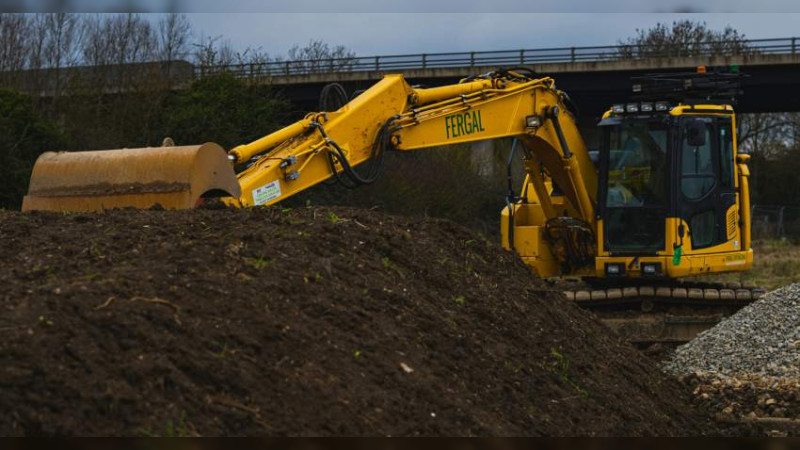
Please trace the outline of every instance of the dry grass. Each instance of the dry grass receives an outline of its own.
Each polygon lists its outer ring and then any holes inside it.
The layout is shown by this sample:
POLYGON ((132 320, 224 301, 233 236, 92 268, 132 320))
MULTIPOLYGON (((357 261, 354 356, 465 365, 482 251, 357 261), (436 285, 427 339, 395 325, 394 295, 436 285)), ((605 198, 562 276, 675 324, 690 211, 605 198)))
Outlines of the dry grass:
POLYGON ((709 281, 751 281, 762 287, 770 290, 796 282, 800 281, 800 245, 785 239, 779 240, 761 240, 753 242, 754 256, 754 264, 749 272, 719 275, 703 278, 709 281))

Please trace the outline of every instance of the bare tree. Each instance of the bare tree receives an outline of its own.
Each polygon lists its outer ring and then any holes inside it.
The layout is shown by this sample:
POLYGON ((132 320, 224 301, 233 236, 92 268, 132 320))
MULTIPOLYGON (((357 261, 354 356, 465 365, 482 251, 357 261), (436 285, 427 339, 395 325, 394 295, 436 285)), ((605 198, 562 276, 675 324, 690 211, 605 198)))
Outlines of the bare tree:
POLYGON ((0 16, 0 73, 2 73, 2 81, 4 85, 17 85, 21 80, 21 71, 27 67, 28 62, 29 44, 29 40, 31 25, 29 20, 24 15, 2 13, 0 16))
POLYGON ((131 13, 112 16, 108 21, 108 26, 111 36, 117 37, 112 42, 114 46, 114 62, 121 65, 153 61, 156 53, 157 43, 155 34, 152 25, 139 14, 131 13))
POLYGON ((164 17, 158 22, 157 31, 157 39, 158 43, 157 54, 157 59, 161 62, 163 78, 171 86, 173 81, 182 78, 182 74, 176 73, 177 61, 185 59, 189 53, 189 43, 191 39, 191 25, 186 16, 182 14, 176 14, 172 13, 164 17))
POLYGON ((78 15, 67 13, 53 13, 29 15, 0 13, 0 67, 5 85, 17 88, 38 90, 47 88, 56 97, 60 96, 61 92, 68 81, 62 69, 76 65, 80 59, 79 47, 81 38, 81 29, 78 15), (19 72, 26 69, 32 69, 36 72, 23 75, 19 72), (43 74, 42 69, 47 69, 49 73, 43 74))
POLYGON ((52 68, 61 68, 73 66, 78 62, 80 55, 81 29, 78 15, 71 13, 52 13, 45 16, 45 23, 48 31, 47 38, 45 42, 45 56, 46 66, 52 68))
POLYGON ((128 90, 152 81, 153 71, 158 66, 146 64, 156 61, 160 52, 158 35, 151 23, 138 14, 128 13, 108 16, 95 15, 86 19, 83 25, 84 38, 82 48, 83 61, 92 68, 91 87, 102 86, 118 90, 128 90))
POLYGON ((797 136, 800 125, 800 113, 761 113, 759 114, 741 114, 737 116, 738 129, 737 134, 737 141, 741 150, 766 159, 777 159, 785 157, 788 153, 798 148, 797 136))
POLYGON ((63 87, 70 82, 65 78, 62 69, 76 65, 79 59, 79 49, 81 38, 78 15, 71 13, 50 13, 45 16, 46 37, 43 50, 45 67, 51 69, 53 82, 53 98, 61 97, 63 87))
POLYGON ((30 24, 25 16, 17 14, 0 13, 0 70, 5 71, 11 71, 22 70, 26 65, 26 59, 27 43, 26 36, 29 32, 30 24))
POLYGON ((680 20, 671 24, 659 23, 648 29, 636 29, 636 36, 618 41, 620 46, 619 55, 623 58, 672 57, 689 57, 703 55, 739 55, 751 52, 744 35, 736 30, 729 26, 720 31, 709 29, 705 22, 697 22, 689 20, 680 20))
POLYGON ((226 66, 232 64, 235 52, 230 45, 228 41, 223 41, 221 36, 209 37, 203 36, 198 43, 193 44, 194 47, 193 58, 197 65, 201 67, 204 72, 213 73, 222 70, 222 66, 226 66))
POLYGON ((31 69, 42 69, 45 65, 45 57, 44 53, 45 43, 47 39, 47 14, 34 14, 30 21, 29 33, 30 39, 28 48, 29 54, 28 67, 31 69))
POLYGON ((189 51, 188 47, 191 36, 191 25, 186 15, 173 13, 167 15, 158 22, 157 30, 158 42, 158 57, 160 61, 172 61, 182 59, 187 57, 189 51))
POLYGON ((211 75, 225 71, 250 77, 259 75, 264 64, 274 61, 272 57, 260 47, 249 47, 242 51, 235 51, 228 41, 224 40, 220 35, 215 37, 202 37, 200 42, 194 44, 195 49, 193 55, 194 63, 200 67, 202 75, 211 75))
POLYGON ((85 18, 83 24, 84 41, 82 48, 82 56, 83 60, 87 65, 94 66, 101 66, 111 64, 111 42, 114 37, 108 35, 107 24, 100 15, 93 15, 85 18))
POLYGON ((288 55, 290 70, 307 73, 331 72, 349 70, 354 64, 356 55, 353 51, 342 45, 338 45, 332 46, 319 40, 312 40, 304 46, 295 45, 289 49, 288 55))

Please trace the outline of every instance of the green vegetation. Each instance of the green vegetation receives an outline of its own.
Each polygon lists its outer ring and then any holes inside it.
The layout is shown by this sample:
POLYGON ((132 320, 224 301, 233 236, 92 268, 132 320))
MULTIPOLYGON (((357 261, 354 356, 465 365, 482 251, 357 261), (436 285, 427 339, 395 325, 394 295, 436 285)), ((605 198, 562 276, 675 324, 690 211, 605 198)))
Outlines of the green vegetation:
MULTIPOLYGON (((793 143, 794 146, 786 148, 773 148, 773 153, 768 155, 764 152, 754 153, 749 165, 752 173, 751 195, 753 204, 759 204, 791 206, 800 206, 800 177, 796 174, 800 173, 800 145, 793 143)), ((797 129, 790 129, 787 133, 794 133, 797 129)))
POLYGON ((269 267, 272 262, 269 258, 261 257, 257 258, 244 258, 244 263, 254 268, 259 270, 263 270, 269 267))
MULTIPOLYGON (((0 26, 4 44, 0 60, 0 90, 0 117, 3 135, 0 139, 0 208, 18 209, 26 192, 32 166, 40 153, 49 150, 88 150, 160 146, 167 136, 181 146, 213 141, 227 148, 259 138, 303 114, 292 107, 264 83, 248 83, 221 69, 220 66, 257 67, 260 63, 277 60, 254 48, 236 51, 222 38, 207 38, 195 43, 189 19, 182 14, 164 14, 156 22, 141 14, 112 14, 40 13, 36 14, 4 14, 0 26), (196 66, 204 75, 198 79, 194 76, 196 66)), ((351 52, 343 47, 312 41, 306 45, 292 47, 290 54, 321 61, 334 56, 349 56, 351 52)))
POLYGON ((189 89, 169 96, 164 103, 164 122, 166 126, 162 134, 173 138, 178 145, 193 143, 215 142, 227 149, 257 139, 282 126, 285 112, 289 109, 287 103, 274 95, 267 86, 250 86, 228 73, 224 72, 215 76, 201 79, 192 84, 189 89))
POLYGON ((559 377, 562 382, 572 387, 581 397, 589 397, 589 392, 578 384, 570 374, 570 363, 566 356, 562 352, 561 348, 552 347, 550 353, 551 359, 548 365, 548 370, 559 377))
POLYGON ((22 197, 27 191, 28 184, 31 170, 36 159, 41 152, 48 150, 56 150, 62 148, 65 142, 65 138, 57 129, 54 123, 42 118, 35 109, 34 104, 31 98, 22 94, 7 90, 0 90, 0 129, 4 130, 0 136, 0 205, 10 208, 18 208, 21 204, 22 197))
POLYGON ((138 432, 147 437, 196 437, 197 433, 193 429, 186 419, 186 411, 182 409, 180 417, 177 421, 169 420, 166 423, 164 427, 164 435, 155 433, 149 428, 141 428, 138 432))
POLYGON ((751 270, 745 273, 736 273, 717 275, 702 279, 727 282, 737 281, 741 282, 750 281, 761 287, 768 289, 774 289, 789 284, 800 281, 800 245, 786 239, 778 240, 762 240, 753 242, 754 256, 754 263, 751 270))
POLYGON ((329 219, 331 223, 335 224, 340 222, 344 219, 341 219, 338 215, 331 211, 328 215, 329 215, 329 219))
POLYGON ((145 98, 135 95, 106 99, 101 103, 93 103, 82 97, 66 98, 59 103, 59 111, 49 113, 61 118, 59 125, 43 117, 42 108, 30 96, 9 90, 0 90, 0 126, 4 131, 0 139, 0 207, 18 209, 27 190, 32 167, 36 159, 42 152, 52 150, 79 150, 149 146, 159 146, 164 137, 170 136, 179 146, 213 141, 227 148, 256 139, 280 127, 286 121, 285 112, 290 109, 287 102, 274 95, 268 86, 250 86, 226 72, 194 82, 187 90, 167 93, 159 98, 145 98), (152 106, 154 100, 157 104, 144 123, 141 118, 127 118, 133 110, 152 106))

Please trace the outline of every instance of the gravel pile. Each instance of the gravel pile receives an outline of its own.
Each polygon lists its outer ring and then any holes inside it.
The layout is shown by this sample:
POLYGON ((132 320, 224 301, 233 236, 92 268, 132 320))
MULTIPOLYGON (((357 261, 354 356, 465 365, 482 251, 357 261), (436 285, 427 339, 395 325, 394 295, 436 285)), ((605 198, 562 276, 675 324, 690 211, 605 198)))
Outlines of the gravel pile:
POLYGON ((738 434, 753 436, 800 436, 800 284, 793 284, 772 292, 706 331, 687 344, 678 348, 671 359, 664 367, 666 371, 678 376, 679 380, 692 389, 694 405, 711 413, 721 424, 736 424, 738 434))
POLYGON ((666 371, 679 376, 701 373, 708 373, 729 376, 748 375, 753 374, 766 376, 787 377, 800 377, 800 284, 793 284, 772 292, 701 334, 691 342, 678 348, 673 357, 664 367, 666 371))

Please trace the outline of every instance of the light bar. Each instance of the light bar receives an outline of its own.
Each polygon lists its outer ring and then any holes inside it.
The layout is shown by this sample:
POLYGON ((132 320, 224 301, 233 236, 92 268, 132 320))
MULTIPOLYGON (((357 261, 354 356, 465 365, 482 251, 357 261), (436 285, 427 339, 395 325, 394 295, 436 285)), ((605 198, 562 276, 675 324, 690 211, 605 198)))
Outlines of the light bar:
POLYGON ((614 114, 634 113, 651 113, 655 111, 661 112, 668 111, 670 107, 669 103, 665 101, 654 102, 631 103, 625 104, 615 104, 611 107, 614 114))

